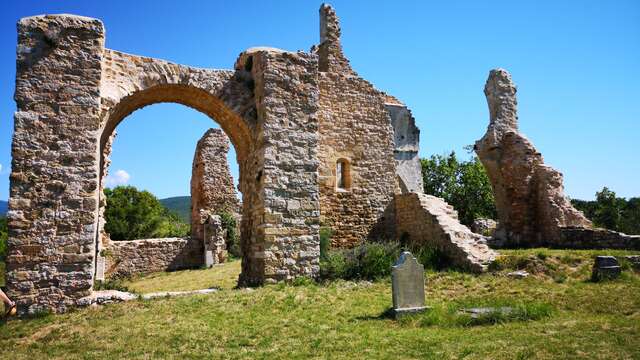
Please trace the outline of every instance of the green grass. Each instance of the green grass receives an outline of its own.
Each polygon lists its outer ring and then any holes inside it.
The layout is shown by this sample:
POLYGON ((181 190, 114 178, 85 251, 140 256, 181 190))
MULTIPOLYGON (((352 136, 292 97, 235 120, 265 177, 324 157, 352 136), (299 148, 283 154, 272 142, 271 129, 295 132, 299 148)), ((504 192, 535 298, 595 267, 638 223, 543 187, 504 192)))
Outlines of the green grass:
POLYGON ((172 272, 157 273, 140 278, 122 282, 122 286, 136 293, 143 293, 167 291, 184 291, 213 288, 217 288, 229 290, 233 289, 237 284, 238 277, 240 273, 241 260, 235 260, 204 270, 188 270, 172 272))
MULTIPOLYGON (((391 290, 389 277, 373 282, 332 281, 321 285, 302 280, 294 286, 272 285, 250 290, 232 288, 237 278, 237 262, 221 268, 155 275, 131 281, 128 285, 143 292, 162 290, 184 290, 204 284, 223 287, 222 291, 209 295, 132 302, 76 311, 71 313, 28 320, 11 321, 0 327, 0 349, 8 349, 12 359, 141 358, 225 358, 290 359, 302 358, 487 359, 573 359, 577 358, 626 359, 640 358, 640 275, 627 270, 620 280, 601 283, 588 282, 593 253, 536 249, 523 251, 502 251, 501 270, 479 276, 456 272, 426 272, 426 298, 432 312, 395 321, 387 316, 391 301, 391 290), (516 316, 504 318, 492 314, 474 323, 466 323, 455 315, 459 307, 504 306, 518 307, 516 316), (530 278, 517 280, 505 275, 520 266, 537 269, 530 278), (566 270, 566 280, 557 283, 553 276, 566 270), (216 270, 228 271, 215 281, 216 270)), ((628 253, 603 251, 620 255, 628 253)))

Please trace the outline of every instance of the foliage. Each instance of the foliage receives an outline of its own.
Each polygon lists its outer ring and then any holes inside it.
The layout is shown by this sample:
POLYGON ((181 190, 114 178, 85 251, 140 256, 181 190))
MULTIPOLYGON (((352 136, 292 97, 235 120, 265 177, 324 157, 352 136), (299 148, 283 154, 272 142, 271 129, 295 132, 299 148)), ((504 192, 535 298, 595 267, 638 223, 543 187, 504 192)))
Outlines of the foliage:
POLYGON ((616 197, 616 193, 605 186, 601 191, 597 192, 595 201, 587 201, 574 199, 571 201, 574 207, 581 211, 593 222, 595 226, 604 228, 629 234, 640 234, 640 198, 637 197, 628 199, 616 197))
POLYGON ((177 215, 173 214, 162 205, 154 195, 147 191, 140 191, 132 186, 119 186, 113 189, 104 189, 107 202, 105 213, 106 224, 105 229, 110 235, 112 240, 129 240, 147 238, 178 237, 188 236, 190 230, 189 225, 182 222, 177 215))
POLYGON ((420 263, 424 265, 425 269, 440 270, 445 268, 450 262, 445 254, 436 249, 427 247, 415 248, 406 248, 397 243, 364 243, 352 249, 344 249, 328 250, 320 261, 320 279, 325 280, 334 280, 338 279, 351 280, 375 280, 390 275, 392 266, 399 257, 402 251, 406 249, 412 253, 420 263))
POLYGON ((319 231, 320 243, 320 258, 323 259, 327 257, 331 244, 331 239, 333 235, 333 231, 330 227, 324 226, 322 227, 321 227, 319 231))
POLYGON ((8 237, 8 233, 7 218, 5 217, 0 217, 0 261, 3 261, 6 255, 8 237))
POLYGON ((443 198, 446 202, 450 204, 458 211, 460 220, 464 225, 471 225, 476 218, 488 218, 495 219, 497 216, 493 192, 485 170, 478 158, 474 156, 471 160, 460 162, 456 156, 455 152, 451 152, 448 156, 442 155, 435 155, 421 160, 424 189, 425 193, 443 198))
POLYGON ((237 231, 237 221, 234 215, 228 212, 222 212, 218 214, 221 218, 223 228, 227 231, 226 236, 226 243, 227 251, 232 255, 237 258, 242 257, 239 235, 237 231))

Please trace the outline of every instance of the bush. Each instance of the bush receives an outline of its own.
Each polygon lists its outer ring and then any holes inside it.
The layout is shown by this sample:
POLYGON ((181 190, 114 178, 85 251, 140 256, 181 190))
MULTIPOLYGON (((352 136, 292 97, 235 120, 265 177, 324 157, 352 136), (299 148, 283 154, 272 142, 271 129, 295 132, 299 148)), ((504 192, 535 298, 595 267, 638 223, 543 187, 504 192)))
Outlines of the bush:
POLYGON ((242 257, 242 253, 240 243, 239 235, 237 231, 237 220, 233 214, 225 211, 218 214, 221 218, 222 225, 226 232, 226 243, 227 251, 233 256, 237 258, 242 257))
POLYGON ((321 279, 326 280, 342 279, 349 280, 361 279, 364 280, 375 280, 391 274, 391 267, 399 256, 400 252, 400 247, 394 243, 385 244, 377 243, 367 243, 358 246, 352 249, 329 251, 325 257, 321 258, 320 267, 321 279))
POLYGON ((320 257, 321 259, 325 258, 328 254, 331 244, 331 238, 333 234, 333 230, 329 227, 321 227, 319 231, 320 243, 320 257))

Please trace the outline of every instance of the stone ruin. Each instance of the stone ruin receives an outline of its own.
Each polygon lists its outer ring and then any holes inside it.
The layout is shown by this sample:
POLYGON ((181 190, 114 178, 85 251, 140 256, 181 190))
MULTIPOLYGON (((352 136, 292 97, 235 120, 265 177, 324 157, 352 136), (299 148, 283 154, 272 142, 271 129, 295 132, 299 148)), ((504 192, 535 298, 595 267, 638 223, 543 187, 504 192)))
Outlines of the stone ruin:
POLYGON ((475 145, 475 150, 486 170, 494 192, 499 221, 492 242, 494 246, 529 247, 602 248, 640 249, 640 237, 627 235, 603 229, 594 229, 591 222, 579 211, 572 206, 570 200, 564 195, 563 178, 561 173, 545 164, 542 156, 525 136, 519 132, 517 110, 516 88, 509 73, 502 69, 494 69, 490 73, 486 83, 484 92, 486 96, 490 114, 490 122, 486 133, 475 145))
MULTIPOLYGON (((235 148, 240 172, 242 269, 238 285, 251 286, 319 275, 319 225, 333 228, 332 247, 349 247, 373 239, 388 238, 438 248, 456 264, 475 272, 483 271, 497 254, 486 246, 486 240, 459 223, 456 212, 441 199, 423 194, 418 150, 420 133, 408 108, 397 99, 375 88, 372 84, 357 75, 342 52, 339 23, 334 9, 327 5, 320 6, 320 43, 307 52, 294 52, 262 47, 242 51, 231 70, 197 68, 108 49, 104 47, 105 31, 101 20, 71 15, 46 15, 23 18, 18 22, 15 129, 12 146, 12 167, 8 216, 9 234, 6 277, 9 295, 17 301, 20 314, 42 311, 63 312, 90 299, 95 279, 105 278, 105 268, 124 276, 133 271, 146 271, 154 266, 170 268, 178 261, 200 261, 211 251, 211 263, 223 256, 219 232, 207 238, 207 226, 216 223, 200 216, 221 206, 237 207, 229 192, 224 203, 207 193, 216 181, 230 185, 226 170, 213 163, 223 147, 222 132, 213 131, 204 137, 194 158, 195 209, 200 221, 189 239, 150 239, 119 243, 110 242, 104 228, 104 185, 111 147, 118 123, 135 110, 159 102, 174 102, 194 108, 217 122, 235 148), (109 263, 109 253, 120 262, 109 263), (151 257, 147 264, 138 260, 151 257)), ((499 203, 504 232, 521 241, 529 236, 554 231, 557 225, 582 224, 580 214, 569 211, 552 184, 558 184, 558 174, 544 167, 540 157, 525 139, 517 136, 515 124, 515 88, 501 76, 499 81, 490 81, 491 134, 478 144, 478 151, 489 171, 499 203), (533 182, 517 176, 504 181, 501 141, 517 142, 510 146, 521 151, 523 158, 511 158, 537 179, 533 182), (539 216, 530 205, 509 208, 512 194, 533 199, 558 199, 548 216, 539 216), (537 221, 533 229, 520 224, 504 209, 537 221), (498 187, 508 182, 528 189, 534 183, 536 192, 504 190, 498 187), (552 216, 565 216, 560 224, 552 216)))
POLYGON ((234 214, 239 212, 239 203, 234 186, 227 159, 229 148, 229 139, 221 129, 209 129, 197 143, 192 167, 191 188, 191 223, 192 237, 200 240, 204 238, 204 219, 201 218, 201 212, 206 211, 215 215, 224 212, 234 214))

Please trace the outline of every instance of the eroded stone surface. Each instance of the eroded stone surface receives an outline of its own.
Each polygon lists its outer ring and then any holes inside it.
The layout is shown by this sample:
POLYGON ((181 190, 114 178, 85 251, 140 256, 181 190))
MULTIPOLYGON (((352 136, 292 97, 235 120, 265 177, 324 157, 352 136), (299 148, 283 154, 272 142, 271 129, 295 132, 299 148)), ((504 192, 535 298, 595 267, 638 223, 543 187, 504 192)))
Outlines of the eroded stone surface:
POLYGON ((191 189, 191 227, 192 237, 199 239, 204 239, 203 226, 200 215, 201 211, 206 211, 216 215, 225 212, 232 214, 239 211, 239 204, 227 159, 229 148, 229 139, 221 129, 209 129, 197 143, 192 166, 191 189))
POLYGON ((392 269, 392 299, 394 312, 396 316, 406 313, 411 313, 425 310, 425 295, 424 268, 410 252, 403 252, 392 269))
POLYGON ((395 195, 396 221, 397 239, 403 243, 414 246, 426 246, 438 249, 444 253, 455 266, 475 272, 484 272, 495 258, 498 254, 487 246, 485 237, 474 233, 459 222, 457 212, 443 200, 434 196, 417 193, 395 195))
POLYGON ((475 149, 487 172, 493 188, 499 220, 495 236, 498 245, 519 246, 544 246, 556 242, 560 237, 560 229, 567 226, 590 227, 591 223, 582 213, 574 208, 564 194, 562 174, 545 164, 541 155, 527 138, 519 132, 518 126, 516 88, 509 73, 502 69, 494 69, 490 73, 484 89, 490 112, 490 123, 484 137, 476 142, 475 149))

